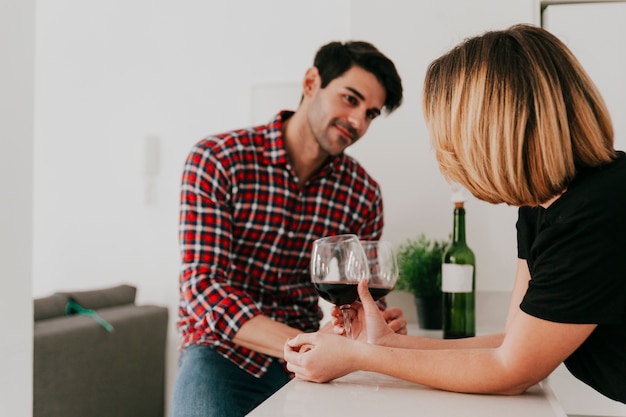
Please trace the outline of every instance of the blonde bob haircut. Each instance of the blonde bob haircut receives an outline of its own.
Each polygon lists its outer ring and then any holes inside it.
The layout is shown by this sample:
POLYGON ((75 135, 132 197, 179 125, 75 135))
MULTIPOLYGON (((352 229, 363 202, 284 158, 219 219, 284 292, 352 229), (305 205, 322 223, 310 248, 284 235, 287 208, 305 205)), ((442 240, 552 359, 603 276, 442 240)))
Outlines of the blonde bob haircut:
POLYGON ((426 74, 423 92, 423 111, 441 172, 447 179, 465 186, 475 197, 494 204, 503 203, 516 206, 539 205, 562 193, 580 170, 605 164, 616 158, 613 142, 613 129, 608 111, 596 87, 577 60, 565 45, 548 31, 532 25, 515 25, 506 30, 489 32, 467 40, 430 64, 426 74))

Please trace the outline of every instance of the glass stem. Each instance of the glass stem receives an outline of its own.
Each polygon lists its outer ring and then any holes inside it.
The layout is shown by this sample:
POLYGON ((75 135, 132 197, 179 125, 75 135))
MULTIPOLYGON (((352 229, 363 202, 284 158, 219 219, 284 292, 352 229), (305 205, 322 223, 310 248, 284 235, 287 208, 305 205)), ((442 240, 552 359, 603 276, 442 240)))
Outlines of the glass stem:
POLYGON ((352 338, 351 327, 350 306, 351 305, 343 305, 339 307, 343 315, 344 327, 347 337, 352 338))

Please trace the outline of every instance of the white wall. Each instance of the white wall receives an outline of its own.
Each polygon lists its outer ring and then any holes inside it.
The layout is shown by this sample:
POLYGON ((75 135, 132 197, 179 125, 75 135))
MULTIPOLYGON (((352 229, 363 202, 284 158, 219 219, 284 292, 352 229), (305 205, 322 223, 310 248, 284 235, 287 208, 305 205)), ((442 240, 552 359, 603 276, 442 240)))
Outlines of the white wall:
POLYGON ((32 323, 33 319, 31 295, 32 225, 32 192, 34 92, 34 0, 24 0, 14 1, 0 0, 0 196, 0 291, 0 416, 26 417, 32 415, 32 323))
MULTIPOLYGON (((170 306, 170 326, 168 348, 168 393, 175 373, 177 338, 174 325, 177 310, 179 257, 177 235, 179 185, 184 159, 193 144, 208 134, 251 124, 251 99, 253 87, 285 83, 299 83, 319 46, 334 39, 346 39, 349 33, 348 0, 317 0, 313 8, 303 9, 304 3, 291 0, 241 1, 236 2, 196 0, 181 2, 150 0, 87 2, 80 0, 38 1, 37 8, 35 155, 34 268, 33 295, 45 295, 58 290, 100 287, 126 282, 138 286, 138 301, 170 306), (145 174, 146 137, 157 137, 156 176, 148 178, 145 174), (152 191, 152 200, 146 203, 146 191, 152 191)), ((297 100, 287 106, 296 107, 297 100)))
POLYGON ((207 134, 250 124, 249 98, 252 84, 299 79, 310 64, 315 49, 326 40, 347 37, 347 2, 326 1, 303 21, 301 7, 289 0, 266 2, 247 1, 239 3, 190 1, 179 4, 166 1, 133 1, 85 2, 78 0, 39 2, 37 10, 37 36, 35 166, 35 229, 34 294, 45 294, 63 287, 89 287, 123 281, 139 284, 141 298, 169 301, 176 294, 178 265, 177 227, 179 182, 184 159, 192 144, 207 134), (156 136, 159 147, 154 200, 146 205, 145 142, 147 136, 156 136), (330 17, 324 16, 331 7, 337 10, 330 17))
POLYGON ((576 56, 596 85, 603 97, 609 110, 613 124, 616 149, 626 150, 626 77, 626 28, 623 23, 626 19, 626 1, 597 4, 557 4, 547 7, 543 15, 543 26, 563 40, 576 56), (602 25, 587 25, 588 21, 602 22, 602 25))

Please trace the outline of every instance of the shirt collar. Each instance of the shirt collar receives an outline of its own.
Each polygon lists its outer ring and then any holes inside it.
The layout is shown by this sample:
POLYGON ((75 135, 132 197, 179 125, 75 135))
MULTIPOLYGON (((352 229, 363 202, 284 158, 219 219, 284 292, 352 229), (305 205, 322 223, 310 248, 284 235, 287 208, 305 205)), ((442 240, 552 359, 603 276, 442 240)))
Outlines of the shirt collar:
POLYGON ((265 132, 264 151, 264 156, 268 164, 275 165, 287 164, 288 160, 285 145, 283 131, 284 121, 285 121, 294 114, 294 112, 285 110, 279 113, 267 124, 265 132))
MULTIPOLYGON (((276 165, 285 165, 289 162, 286 150, 283 132, 284 122, 294 114, 294 111, 284 110, 280 112, 267 124, 265 132, 264 156, 267 164, 276 165)), ((335 157, 329 158, 328 162, 323 165, 318 171, 319 175, 323 176, 329 173, 334 174, 340 171, 344 163, 344 159, 348 157, 343 153, 335 157)))

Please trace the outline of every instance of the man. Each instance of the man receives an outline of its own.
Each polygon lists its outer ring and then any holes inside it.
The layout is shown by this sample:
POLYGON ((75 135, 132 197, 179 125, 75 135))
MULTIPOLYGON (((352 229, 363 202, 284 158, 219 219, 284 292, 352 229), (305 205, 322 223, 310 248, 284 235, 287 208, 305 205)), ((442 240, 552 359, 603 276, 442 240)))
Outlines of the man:
MULTIPOLYGON (((309 275, 310 249, 314 240, 330 234, 353 233, 367 240, 379 240, 383 226, 383 205, 379 186, 354 159, 344 154, 344 150, 362 137, 372 121, 384 110, 392 113, 402 102, 402 84, 394 64, 371 44, 364 42, 332 42, 319 49, 312 66, 303 77, 301 102, 296 112, 282 111, 269 124, 208 137, 194 146, 187 160, 182 180, 180 230, 182 261, 178 328, 182 332, 181 356, 173 396, 171 416, 243 416, 291 379, 283 360, 283 344, 297 333, 317 331, 322 314, 309 275)), ((395 331, 406 334, 406 321, 399 309, 391 308, 383 314, 395 331)), ((333 332, 331 324, 323 330, 333 332)))

